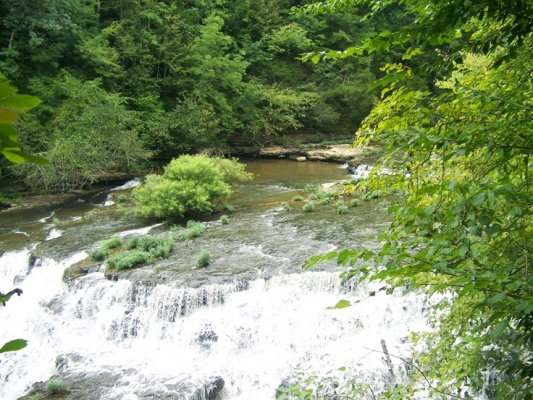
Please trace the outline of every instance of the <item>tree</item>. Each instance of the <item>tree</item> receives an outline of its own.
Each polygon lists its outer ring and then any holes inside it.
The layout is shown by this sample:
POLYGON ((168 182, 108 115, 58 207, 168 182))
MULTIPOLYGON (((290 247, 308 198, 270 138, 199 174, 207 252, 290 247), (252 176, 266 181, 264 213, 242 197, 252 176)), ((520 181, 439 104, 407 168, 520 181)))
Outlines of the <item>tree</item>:
MULTIPOLYGON (((58 107, 52 120, 46 126, 52 133, 47 148, 46 156, 49 161, 46 165, 29 164, 15 167, 15 172, 22 176, 34 190, 53 191, 64 191, 83 187, 93 182, 101 175, 108 171, 126 171, 138 161, 148 158, 149 154, 143 147, 136 130, 136 114, 125 107, 125 100, 121 96, 105 92, 101 87, 101 81, 81 81, 65 73, 62 81, 55 83, 66 98, 58 107)), ((31 136, 31 129, 24 134, 31 136)), ((35 129, 44 129, 38 125, 35 129)))
POLYGON ((533 343, 533 280, 529 271, 532 253, 533 193, 531 185, 532 123, 531 118, 533 86, 530 61, 533 50, 530 2, 445 2, 414 0, 370 4, 363 1, 327 2, 311 6, 309 10, 326 10, 328 5, 365 4, 377 12, 390 5, 400 5, 414 21, 394 32, 385 31, 346 51, 343 55, 385 50, 398 44, 405 50, 404 61, 385 66, 386 75, 381 79, 381 99, 362 126, 357 142, 379 141, 386 146, 387 152, 372 176, 359 189, 387 188, 402 194, 390 208, 392 223, 379 238, 382 247, 378 252, 365 249, 345 250, 312 259, 310 265, 321 259, 335 258, 347 267, 342 279, 356 278, 386 281, 391 291, 397 288, 444 294, 431 316, 434 331, 420 335, 429 348, 421 355, 409 389, 397 388, 396 398, 408 398, 424 387, 416 381, 423 376, 435 397, 469 398, 469 394, 483 392, 491 398, 529 398, 533 393, 531 347, 533 343), (410 58, 428 51, 441 53, 440 62, 409 68, 410 58), (434 90, 421 90, 410 84, 413 73, 438 76, 433 80, 434 90))

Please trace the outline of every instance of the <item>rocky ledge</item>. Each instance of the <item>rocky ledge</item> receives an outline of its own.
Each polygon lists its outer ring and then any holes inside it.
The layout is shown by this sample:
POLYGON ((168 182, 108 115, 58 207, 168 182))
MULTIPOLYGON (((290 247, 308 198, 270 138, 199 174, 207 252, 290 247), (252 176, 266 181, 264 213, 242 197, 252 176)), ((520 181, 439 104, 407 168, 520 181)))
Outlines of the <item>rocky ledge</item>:
POLYGON ((381 151, 376 147, 355 147, 350 144, 338 144, 321 147, 288 147, 274 146, 259 148, 246 147, 234 148, 233 150, 234 154, 249 155, 266 158, 285 158, 297 161, 323 161, 343 163, 361 163, 370 157, 374 157, 381 151))

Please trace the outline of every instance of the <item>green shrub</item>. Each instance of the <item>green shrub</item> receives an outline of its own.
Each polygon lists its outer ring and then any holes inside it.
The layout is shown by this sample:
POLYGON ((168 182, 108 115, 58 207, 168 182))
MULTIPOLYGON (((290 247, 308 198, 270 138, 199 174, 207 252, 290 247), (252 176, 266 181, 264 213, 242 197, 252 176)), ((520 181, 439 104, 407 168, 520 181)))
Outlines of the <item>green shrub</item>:
POLYGON ((175 234, 176 239, 180 241, 184 241, 190 239, 201 236, 205 232, 205 227, 203 223, 191 220, 187 222, 187 229, 178 230, 175 234))
POLYGON ((347 206, 344 204, 339 204, 341 205, 337 205, 337 212, 339 215, 348 214, 349 211, 347 206))
POLYGON ((307 184, 304 186, 304 190, 307 192, 313 192, 319 189, 320 187, 320 185, 315 183, 313 184, 307 184))
POLYGON ((224 199, 228 198, 231 192, 231 185, 240 182, 251 179, 251 175, 245 171, 245 166, 233 159, 211 158, 201 155, 185 155, 171 161, 165 168, 163 175, 148 175, 144 184, 137 187, 133 190, 136 215, 143 217, 176 218, 190 212, 206 212, 213 211, 224 199))
POLYGON ((123 243, 121 238, 117 236, 113 236, 105 241, 104 242, 101 247, 105 250, 109 250, 114 249, 120 247, 123 243))
POLYGON ((117 202, 121 204, 126 203, 128 198, 127 197, 125 194, 122 194, 117 197, 117 202))
POLYGON ((45 388, 46 392, 50 394, 56 394, 64 390, 64 385, 62 381, 58 378, 52 378, 46 383, 45 388))
POLYGON ((197 259, 197 266, 200 267, 206 267, 209 265, 211 258, 210 253, 207 251, 202 251, 199 255, 197 259))
POLYGON ((321 205, 325 205, 329 204, 331 195, 329 192, 323 190, 312 194, 309 198, 316 201, 321 205))
POLYGON ((95 249, 90 253, 90 258, 95 261, 103 261, 108 257, 109 253, 109 251, 100 247, 95 249))
POLYGON ((337 206, 335 207, 345 206, 345 204, 343 200, 338 200, 335 205, 337 206))
POLYGON ((107 260, 107 266, 119 270, 131 269, 146 263, 151 258, 151 254, 149 252, 140 250, 128 250, 114 255, 107 260))
POLYGON ((382 191, 380 190, 374 190, 371 192, 366 194, 364 198, 365 201, 368 201, 376 199, 382 196, 382 191))
POLYGON ((311 212, 315 210, 315 204, 312 202, 307 202, 302 208, 303 212, 307 212, 305 213, 311 212))
POLYGON ((292 200, 292 201, 297 202, 303 201, 304 199, 301 195, 297 195, 293 197, 292 200))
POLYGON ((220 222, 224 225, 226 225, 230 223, 230 220, 228 216, 226 215, 222 215, 220 218, 220 222))
POLYGON ((292 208, 288 202, 283 202, 281 205, 281 206, 283 210, 288 212, 292 210, 292 208))
POLYGON ((21 196, 17 193, 9 191, 0 191, 0 204, 9 204, 18 202, 20 200, 21 196))
POLYGON ((231 213, 235 212, 235 208, 236 209, 233 205, 229 204, 224 204, 223 209, 225 211, 229 213, 231 213))
POLYGON ((30 396, 30 400, 42 400, 43 398, 43 397, 42 393, 35 393, 30 396))
POLYGON ((146 235, 142 236, 138 236, 131 239, 126 243, 126 249, 131 250, 136 250, 150 253, 151 258, 167 258, 173 250, 174 246, 174 239, 171 235, 161 236, 146 235))
POLYGON ((350 207, 354 208, 359 206, 359 203, 357 199, 352 199, 350 202, 350 207))
POLYGON ((54 227, 57 227, 61 222, 59 218, 55 217, 52 219, 52 223, 54 227))

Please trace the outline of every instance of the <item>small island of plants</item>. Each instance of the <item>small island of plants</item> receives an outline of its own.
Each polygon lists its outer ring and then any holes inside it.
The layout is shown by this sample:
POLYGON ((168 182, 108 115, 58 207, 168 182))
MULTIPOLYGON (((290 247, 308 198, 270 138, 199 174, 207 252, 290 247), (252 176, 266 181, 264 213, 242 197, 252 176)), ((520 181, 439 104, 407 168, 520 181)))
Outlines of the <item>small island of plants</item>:
POLYGON ((153 217, 170 220, 182 217, 186 214, 194 214, 210 212, 222 207, 230 195, 232 185, 251 179, 252 175, 245 171, 245 166, 234 159, 212 158, 202 155, 184 155, 171 161, 165 168, 162 175, 148 175, 144 183, 133 190, 133 197, 135 212, 140 217, 153 217))

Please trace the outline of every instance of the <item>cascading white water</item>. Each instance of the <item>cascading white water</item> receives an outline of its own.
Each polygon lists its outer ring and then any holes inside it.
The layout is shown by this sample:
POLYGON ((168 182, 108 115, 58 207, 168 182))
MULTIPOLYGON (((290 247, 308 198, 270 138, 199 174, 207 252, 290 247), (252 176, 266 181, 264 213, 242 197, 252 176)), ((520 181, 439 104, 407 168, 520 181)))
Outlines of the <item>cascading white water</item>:
POLYGON ((4 341, 19 337, 29 340, 28 347, 19 352, 3 354, 0 366, 0 398, 9 400, 24 394, 34 382, 45 380, 60 370, 63 374, 83 376, 87 385, 91 385, 89 377, 96 377, 95 382, 106 373, 114 376, 112 384, 95 384, 93 399, 136 399, 156 395, 161 397, 174 395, 178 399, 192 399, 200 386, 216 377, 224 379, 224 400, 273 399, 277 387, 296 370, 321 374, 346 366, 346 372, 372 385, 375 393, 387 385, 389 371, 381 353, 381 340, 385 341, 390 353, 408 358, 410 351, 404 340, 410 332, 422 329, 425 323, 422 311, 423 301, 415 296, 388 296, 384 294, 368 297, 368 287, 342 288, 336 272, 315 272, 274 276, 270 279, 186 288, 164 285, 135 284, 126 280, 109 281, 99 272, 89 274, 68 288, 60 279, 65 267, 85 257, 83 252, 59 263, 47 259, 28 273, 28 251, 4 254, 0 259, 1 282, 5 285, 17 280, 24 294, 11 300, 1 311, 0 339, 4 341), (357 304, 339 311, 327 309, 342 298, 357 304))

